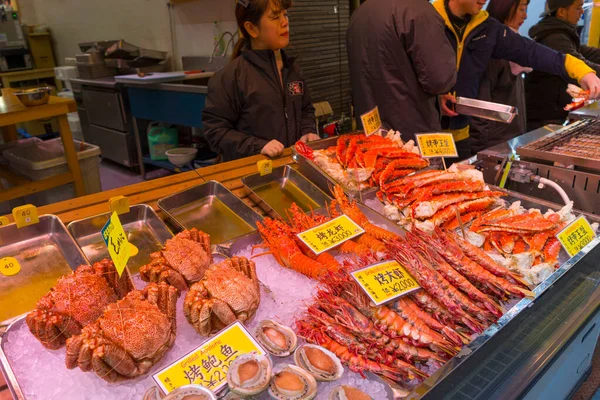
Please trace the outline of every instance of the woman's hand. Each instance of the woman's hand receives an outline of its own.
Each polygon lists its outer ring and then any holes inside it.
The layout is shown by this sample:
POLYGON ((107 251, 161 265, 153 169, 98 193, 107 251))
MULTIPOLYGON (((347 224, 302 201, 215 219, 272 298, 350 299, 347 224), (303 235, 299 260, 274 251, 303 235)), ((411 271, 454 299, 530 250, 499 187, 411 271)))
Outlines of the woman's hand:
POLYGON ((449 102, 454 104, 456 103, 456 99, 454 95, 450 94, 446 94, 444 95, 440 95, 439 98, 440 105, 443 116, 454 117, 460 115, 457 113, 449 107, 447 103, 449 102))
POLYGON ((301 142, 305 143, 322 139, 317 134, 313 133, 308 133, 310 134, 303 135, 300 139, 301 142))
POLYGON ((282 154, 284 150, 284 145, 280 142, 276 140, 272 140, 266 144, 261 150, 261 154, 266 155, 272 158, 276 157, 282 154))
POLYGON ((579 81, 583 89, 589 91, 589 100, 593 100, 600 99, 600 78, 594 73, 588 73, 579 81))

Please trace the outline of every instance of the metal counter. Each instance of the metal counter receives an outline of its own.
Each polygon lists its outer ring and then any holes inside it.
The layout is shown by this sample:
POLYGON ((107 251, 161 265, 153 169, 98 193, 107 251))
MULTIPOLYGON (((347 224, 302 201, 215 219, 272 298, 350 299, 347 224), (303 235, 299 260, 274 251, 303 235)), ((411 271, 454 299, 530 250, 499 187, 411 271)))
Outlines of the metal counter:
POLYGON ((578 110, 573 111, 569 113, 569 120, 580 120, 586 118, 600 118, 600 105, 599 101, 578 110))

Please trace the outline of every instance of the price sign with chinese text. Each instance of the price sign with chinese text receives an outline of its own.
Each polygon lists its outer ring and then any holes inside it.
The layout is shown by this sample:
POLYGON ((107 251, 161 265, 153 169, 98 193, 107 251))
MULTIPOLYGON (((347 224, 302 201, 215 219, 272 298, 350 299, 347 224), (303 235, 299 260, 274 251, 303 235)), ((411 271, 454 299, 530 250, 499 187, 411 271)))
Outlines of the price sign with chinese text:
POLYGON ((369 136, 377 132, 382 128, 382 124, 379 112, 376 106, 374 109, 368 112, 361 115, 361 119, 363 126, 364 131, 366 136, 369 136))
POLYGON ((353 277, 376 305, 380 305, 412 292, 421 288, 415 279, 396 261, 385 261, 351 273, 353 277))
POLYGON ((0 216, 0 226, 4 226, 10 224, 10 222, 8 218, 3 216, 0 216))
POLYGON ((0 260, 0 274, 6 276, 11 276, 15 275, 19 273, 21 268, 19 262, 15 258, 11 257, 6 257, 1 259, 0 260))
POLYGON ((362 228, 346 215, 341 216, 325 223, 298 234, 298 238, 310 248, 314 252, 318 255, 339 245, 351 239, 364 233, 362 228))
POLYGON ((238 356, 247 353, 254 352, 264 356, 265 352, 239 321, 224 329, 199 347, 152 376, 163 392, 167 394, 182 386, 193 384, 201 385, 216 392, 226 384, 226 375, 230 365, 238 356))
POLYGON ((17 207, 13 209, 12 213, 18 228, 20 228, 38 223, 39 219, 37 209, 34 205, 29 204, 23 206, 17 207))
POLYGON ((448 133, 435 133, 431 134, 415 134, 422 157, 426 158, 445 157, 458 157, 458 155, 455 142, 452 134, 448 133))
POLYGON ((112 260, 114 263, 120 277, 121 276, 129 260, 131 248, 126 235, 116 212, 113 212, 110 218, 101 231, 103 239, 107 247, 112 260))
POLYGON ((574 221, 557 234, 557 238, 569 255, 571 257, 575 256, 580 251, 596 237, 596 234, 587 220, 584 216, 581 216, 574 221))

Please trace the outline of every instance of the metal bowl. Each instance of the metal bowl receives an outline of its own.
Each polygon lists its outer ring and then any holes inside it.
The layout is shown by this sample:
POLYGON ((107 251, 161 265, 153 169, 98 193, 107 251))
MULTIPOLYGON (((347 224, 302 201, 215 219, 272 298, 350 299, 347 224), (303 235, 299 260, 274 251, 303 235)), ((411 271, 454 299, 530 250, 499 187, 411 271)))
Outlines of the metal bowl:
POLYGON ((47 104, 50 98, 50 94, 53 88, 47 87, 42 87, 40 88, 29 89, 14 93, 15 95, 25 106, 37 106, 47 104))

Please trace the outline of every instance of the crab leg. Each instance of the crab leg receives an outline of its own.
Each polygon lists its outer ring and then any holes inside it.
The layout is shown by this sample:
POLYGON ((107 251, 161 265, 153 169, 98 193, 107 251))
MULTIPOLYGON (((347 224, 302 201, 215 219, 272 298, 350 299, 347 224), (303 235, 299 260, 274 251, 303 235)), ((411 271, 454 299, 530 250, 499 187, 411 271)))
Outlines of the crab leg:
POLYGON ((433 197, 423 201, 418 201, 412 204, 413 217, 419 219, 424 219, 432 217, 440 210, 444 209, 444 208, 456 203, 488 197, 496 197, 505 196, 506 194, 502 192, 492 191, 483 191, 479 192, 471 192, 451 194, 445 194, 433 197))

